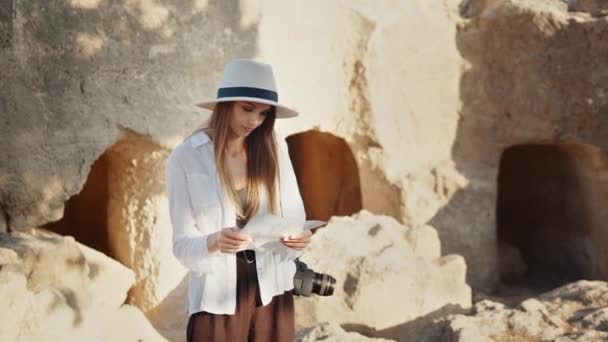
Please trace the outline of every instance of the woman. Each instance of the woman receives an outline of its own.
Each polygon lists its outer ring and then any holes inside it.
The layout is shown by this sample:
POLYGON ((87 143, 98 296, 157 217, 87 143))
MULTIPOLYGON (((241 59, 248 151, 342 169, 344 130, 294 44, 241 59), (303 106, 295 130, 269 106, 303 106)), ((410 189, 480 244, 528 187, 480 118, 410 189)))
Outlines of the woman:
POLYGON ((275 139, 274 119, 297 116, 296 112, 279 104, 272 70, 269 65, 249 60, 237 59, 227 64, 215 99, 197 105, 213 111, 209 126, 194 133, 174 149, 167 161, 167 188, 173 232, 173 253, 189 271, 188 310, 189 318, 187 332, 188 341, 294 341, 293 277, 295 273, 294 260, 310 242, 310 232, 282 238, 284 251, 260 253, 247 248, 252 238, 238 231, 250 218, 265 213, 272 213, 303 222, 305 218, 303 205, 284 139, 275 139))

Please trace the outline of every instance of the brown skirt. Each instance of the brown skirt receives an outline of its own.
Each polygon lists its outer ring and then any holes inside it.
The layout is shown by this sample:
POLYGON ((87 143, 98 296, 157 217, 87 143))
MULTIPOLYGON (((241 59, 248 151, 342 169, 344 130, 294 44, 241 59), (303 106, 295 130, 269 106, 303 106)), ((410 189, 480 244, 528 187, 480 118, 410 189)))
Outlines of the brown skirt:
POLYGON ((203 311, 191 315, 188 322, 187 331, 187 342, 196 342, 228 341, 232 342, 247 341, 281 342, 286 341, 293 342, 295 337, 294 307, 292 290, 273 297, 271 302, 264 306, 261 305, 260 293, 258 283, 255 258, 253 251, 247 251, 248 259, 253 262, 248 263, 243 252, 237 252, 237 290, 236 311, 234 315, 214 314, 203 311))

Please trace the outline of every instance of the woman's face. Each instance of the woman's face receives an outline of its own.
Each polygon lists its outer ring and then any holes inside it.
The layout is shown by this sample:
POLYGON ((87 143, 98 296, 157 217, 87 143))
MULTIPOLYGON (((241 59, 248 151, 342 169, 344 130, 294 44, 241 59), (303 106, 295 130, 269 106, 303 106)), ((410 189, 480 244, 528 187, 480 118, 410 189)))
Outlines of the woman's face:
POLYGON ((247 137, 251 132, 262 124, 268 114, 271 107, 270 105, 260 103, 245 101, 236 101, 232 107, 232 114, 230 117, 229 125, 233 134, 239 137, 247 137))

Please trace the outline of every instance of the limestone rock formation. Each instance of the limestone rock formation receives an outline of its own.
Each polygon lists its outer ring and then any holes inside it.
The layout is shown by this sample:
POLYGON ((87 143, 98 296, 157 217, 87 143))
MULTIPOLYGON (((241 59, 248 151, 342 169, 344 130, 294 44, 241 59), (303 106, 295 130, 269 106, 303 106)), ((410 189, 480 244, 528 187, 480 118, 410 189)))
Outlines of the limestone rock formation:
POLYGON ((339 324, 348 331, 356 331, 368 336, 388 338, 397 338, 411 334, 431 323, 432 319, 448 313, 468 308, 471 304, 471 290, 465 282, 466 267, 462 257, 454 255, 441 256, 436 231, 430 227, 407 228, 392 218, 373 215, 365 210, 351 217, 334 217, 326 227, 317 231, 307 251, 300 259, 317 272, 329 274, 336 278, 335 293, 328 297, 316 296, 296 298, 296 323, 298 327, 308 327, 318 322, 329 321, 339 324))
MULTIPOLYGON (((460 9, 466 20, 458 24, 455 40, 459 53, 464 60, 459 86, 461 104, 458 123, 452 149, 452 159, 456 169, 466 180, 466 185, 456 191, 445 206, 438 210, 429 223, 438 229, 445 252, 463 254, 471 271, 470 282, 477 288, 492 288, 491 277, 478 277, 495 267, 497 239, 494 229, 501 223, 496 216, 498 193, 496 183, 503 152, 512 147, 537 144, 558 146, 566 140, 573 140, 604 151, 608 148, 608 129, 606 111, 608 107, 606 92, 608 77, 603 72, 608 43, 604 38, 608 32, 608 22, 602 17, 596 17, 581 11, 589 4, 601 4, 601 1, 519 0, 471 0, 460 3, 460 9), (495 259, 488 264, 488 256, 495 259)), ((596 229, 604 230, 603 226, 591 222, 579 224, 577 241, 586 242, 596 229)), ((583 193, 580 203, 589 203, 582 211, 589 213, 589 217, 580 217, 579 222, 594 220, 595 213, 600 212, 592 206, 596 199, 583 193)), ((522 179, 520 187, 511 190, 536 192, 538 196, 575 198, 575 195, 549 193, 525 186, 527 179, 522 179)), ((595 172, 603 162, 596 163, 594 157, 585 163, 597 165, 588 169, 594 184, 601 181, 603 172, 595 172)), ((568 212, 552 210, 551 214, 556 221, 567 221, 568 212)), ((558 163, 544 164, 544 172, 561 168, 558 163)), ((531 212, 542 210, 542 202, 536 201, 539 205, 526 208, 531 212)), ((521 158, 518 164, 524 175, 528 165, 521 158)), ((544 245, 552 246, 555 237, 548 235, 544 245)), ((555 183, 548 189, 559 189, 559 183, 555 183)))
POLYGON ((168 212, 168 204, 165 191, 165 163, 168 153, 167 149, 140 135, 129 133, 106 150, 102 156, 95 161, 83 190, 66 202, 63 219, 43 226, 59 234, 73 236, 76 240, 106 254, 131 269, 135 275, 135 284, 129 291, 127 302, 141 309, 159 331, 175 340, 184 340, 185 329, 186 283, 186 270, 172 254, 171 229, 168 212))
MULTIPOLYGON (((121 191, 101 199, 98 209, 117 219, 111 229, 100 229, 114 245, 108 254, 135 269, 137 283, 132 300, 177 332, 177 323, 162 318, 179 306, 185 285, 181 274, 169 277, 173 260, 167 261, 166 237, 169 230, 159 190, 161 173, 139 169, 162 164, 163 154, 208 117, 192 105, 198 100, 215 95, 215 86, 225 62, 234 57, 254 57, 273 64, 283 102, 294 105, 303 115, 276 123, 283 136, 311 129, 332 133, 348 142, 359 168, 363 208, 415 227, 431 224, 442 242, 424 232, 413 234, 440 246, 445 254, 463 254, 467 265, 467 282, 476 289, 493 289, 497 279, 497 179, 504 150, 524 144, 560 144, 568 138, 598 151, 586 155, 586 184, 599 185, 607 167, 603 155, 608 145, 608 74, 603 71, 608 50, 605 0, 420 0, 387 2, 310 0, 306 2, 258 1, 140 0, 117 6, 111 2, 75 0, 60 2, 7 0, 0 4, 0 215, 0 232, 25 230, 61 218, 65 201, 82 189, 93 165, 112 146, 123 147, 137 139, 111 173, 113 186, 121 191), (302 13, 310 13, 313 19, 302 25, 302 13)), ((592 276, 606 277, 603 215, 589 214, 577 246, 592 241, 593 248, 582 250, 602 259, 592 261, 592 276)), ((580 212, 600 213, 605 197, 602 185, 578 202, 590 204, 580 212)), ((64 232, 76 232, 77 240, 87 235, 86 226, 71 226, 64 232)), ((413 248, 433 261, 437 253, 413 248)), ((519 262, 510 268, 520 274, 525 267, 519 262)), ((459 258, 447 258, 448 264, 462 266, 459 258)), ((73 275, 70 282, 86 281, 73 275)))
POLYGON ((39 341, 43 340, 68 341, 134 341, 140 339, 147 341, 165 341, 165 338, 157 333, 138 308, 124 304, 127 292, 134 282, 133 272, 99 252, 77 243, 70 237, 62 237, 50 232, 38 230, 28 233, 0 234, 0 305, 3 309, 0 313, 0 341, 39 341))
MULTIPOLYGON (((276 122, 283 136, 315 128, 345 139, 354 154, 360 172, 363 208, 414 225, 424 225, 468 183, 452 160, 452 148, 457 132, 461 102, 459 86, 464 63, 456 44, 459 0, 394 2, 378 6, 365 1, 300 3, 241 1, 137 1, 121 7, 102 1, 73 1, 48 4, 42 1, 24 2, 9 0, 0 4, 0 68, 5 71, 0 78, 0 111, 6 119, 0 127, 0 231, 27 229, 61 218, 64 202, 82 189, 93 163, 113 144, 134 132, 164 147, 172 147, 208 117, 192 104, 213 94, 224 63, 234 57, 254 57, 272 63, 283 101, 296 107, 302 114, 299 118, 276 122), (315 20, 301 26, 301 14, 313 8, 315 20)), ((452 225, 462 208, 449 212, 446 218, 433 224, 445 238, 447 252, 479 251, 483 258, 465 254, 471 266, 469 281, 476 285, 492 284, 497 259, 486 248, 494 244, 490 185, 477 182, 467 201, 489 203, 476 209, 480 215, 463 215, 452 225), (477 238, 458 245, 460 234, 449 238, 456 225, 477 238)))
MULTIPOLYGON (((129 292, 129 302, 146 312, 154 308, 174 290, 186 275, 186 270, 172 254, 171 225, 169 219, 165 180, 165 162, 168 155, 168 151, 150 140, 134 134, 130 134, 115 144, 104 154, 108 161, 107 181, 109 190, 107 232, 112 257, 135 272, 136 278, 135 285, 129 292)), ((180 312, 185 310, 180 308, 180 312)))
POLYGON ((476 304, 471 315, 456 315, 450 316, 438 324, 421 336, 421 340, 469 342, 488 341, 521 340, 550 341, 599 341, 608 339, 608 283, 600 281, 586 281, 582 280, 564 286, 543 294, 536 298, 527 299, 513 309, 499 303, 485 300, 476 304))
POLYGON ((82 189, 92 164, 110 145, 129 132, 136 132, 166 146, 173 146, 194 127, 203 122, 207 115, 193 105, 198 99, 215 94, 216 82, 225 61, 235 56, 254 57, 257 32, 254 26, 241 26, 238 1, 138 1, 118 6, 106 1, 28 2, 9 0, 0 4, 0 103, 1 122, 0 133, 0 229, 22 230, 61 218, 64 201, 82 189))
MULTIPOLYGON (((462 76, 461 95, 463 105, 453 158, 458 162, 473 164, 484 162, 489 165, 496 165, 502 149, 517 144, 573 138, 604 148, 608 147, 608 137, 605 130, 603 111, 608 103, 603 94, 606 76, 597 74, 598 67, 602 66, 608 45, 602 37, 608 28, 606 20, 597 20, 584 13, 568 11, 566 2, 555 0, 532 1, 527 0, 492 0, 476 16, 460 25, 457 37, 459 51, 470 65, 462 76), (592 48, 585 54, 577 53, 583 46, 592 48)), ((471 3, 483 3, 483 1, 467 1, 471 3)))

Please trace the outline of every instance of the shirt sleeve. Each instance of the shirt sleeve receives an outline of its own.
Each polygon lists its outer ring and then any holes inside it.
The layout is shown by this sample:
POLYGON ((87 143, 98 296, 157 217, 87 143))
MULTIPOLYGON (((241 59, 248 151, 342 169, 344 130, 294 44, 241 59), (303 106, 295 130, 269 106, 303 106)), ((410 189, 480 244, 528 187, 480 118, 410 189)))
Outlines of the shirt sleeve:
POLYGON ((198 273, 204 273, 212 271, 212 258, 208 253, 207 238, 209 236, 204 234, 196 228, 192 209, 189 198, 188 187, 184 170, 171 156, 166 163, 166 182, 169 207, 170 219, 172 227, 172 243, 173 253, 182 265, 187 268, 198 273))
MULTIPOLYGON (((283 216, 298 221, 305 222, 306 218, 304 206, 293 167, 288 150, 288 146, 284 138, 277 134, 276 137, 279 168, 279 178, 281 193, 281 205, 283 216)), ((282 261, 292 261, 301 255, 304 252, 289 248, 287 248, 279 254, 282 261)))

